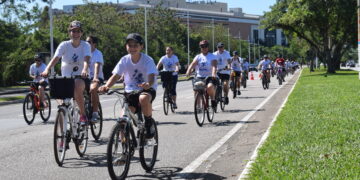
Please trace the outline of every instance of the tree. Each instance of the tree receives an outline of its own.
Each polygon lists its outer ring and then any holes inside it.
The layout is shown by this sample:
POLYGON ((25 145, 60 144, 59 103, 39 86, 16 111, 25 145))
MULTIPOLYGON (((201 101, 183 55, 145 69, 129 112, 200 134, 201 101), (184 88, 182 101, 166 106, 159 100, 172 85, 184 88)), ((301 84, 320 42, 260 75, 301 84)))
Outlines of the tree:
POLYGON ((327 63, 328 66, 327 73, 335 73, 335 71, 339 66, 342 55, 350 48, 356 45, 356 14, 357 6, 355 0, 279 0, 271 9, 271 11, 265 14, 265 18, 262 22, 266 28, 280 28, 289 33, 295 35, 301 39, 304 39, 317 54, 322 61, 327 63))

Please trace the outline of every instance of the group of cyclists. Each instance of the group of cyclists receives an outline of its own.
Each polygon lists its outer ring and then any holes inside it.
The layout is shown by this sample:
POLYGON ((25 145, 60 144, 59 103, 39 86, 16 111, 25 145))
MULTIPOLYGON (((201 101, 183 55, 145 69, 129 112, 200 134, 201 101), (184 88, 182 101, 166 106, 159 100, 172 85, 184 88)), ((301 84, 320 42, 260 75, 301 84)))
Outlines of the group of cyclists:
MULTIPOLYGON (((132 112, 136 112, 139 105, 145 121, 146 138, 152 138, 155 134, 152 126, 152 103, 156 96, 157 84, 157 76, 161 67, 166 71, 172 71, 171 81, 172 85, 171 95, 175 109, 177 108, 176 101, 176 87, 180 66, 178 57, 174 53, 173 47, 166 47, 166 53, 159 61, 157 65, 151 57, 141 52, 144 47, 144 40, 138 33, 131 33, 126 37, 125 46, 128 54, 122 57, 112 71, 112 75, 104 85, 103 67, 104 61, 102 53, 96 48, 100 40, 94 36, 88 36, 85 41, 81 39, 84 32, 82 25, 79 21, 72 21, 68 28, 68 33, 70 40, 61 42, 49 64, 47 66, 42 62, 43 58, 39 55, 34 56, 35 62, 30 68, 30 75, 35 81, 39 83, 40 96, 43 106, 46 106, 44 99, 44 90, 48 83, 47 77, 49 77, 51 68, 53 68, 61 58, 61 76, 75 77, 74 99, 78 105, 80 112, 80 117, 79 121, 81 125, 86 125, 89 123, 96 123, 99 116, 98 109, 99 97, 98 93, 107 92, 115 83, 121 79, 124 81, 124 90, 126 94, 129 107, 132 112), (86 115, 84 104, 84 97, 83 92, 86 90, 90 91, 93 110, 92 118, 88 120, 86 115)), ((233 51, 232 55, 224 48, 224 44, 220 42, 217 45, 217 51, 213 53, 209 51, 209 43, 206 39, 199 42, 200 53, 193 60, 186 72, 186 76, 190 76, 195 69, 195 79, 202 81, 206 84, 205 90, 210 97, 212 108, 216 107, 216 99, 215 101, 216 88, 221 80, 223 83, 224 101, 226 105, 230 102, 228 96, 231 83, 236 79, 237 90, 234 94, 241 95, 240 89, 241 79, 248 79, 249 66, 249 62, 240 57, 238 51, 233 51)), ((265 55, 263 60, 259 64, 259 68, 269 73, 267 75, 270 81, 270 71, 267 71, 272 68, 272 63, 268 56, 265 55)), ((286 61, 282 58, 277 58, 275 64, 276 66, 286 69, 286 61)))

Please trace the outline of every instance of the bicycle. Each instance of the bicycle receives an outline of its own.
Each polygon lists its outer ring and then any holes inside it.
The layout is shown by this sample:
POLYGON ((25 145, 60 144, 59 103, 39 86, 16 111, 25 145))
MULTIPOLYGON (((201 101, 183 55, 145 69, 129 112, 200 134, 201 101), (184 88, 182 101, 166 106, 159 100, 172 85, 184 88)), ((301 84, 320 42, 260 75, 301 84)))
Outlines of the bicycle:
POLYGON ((244 89, 245 88, 247 87, 247 75, 246 71, 242 71, 242 73, 241 82, 240 82, 244 89))
POLYGON ((207 92, 206 91, 206 83, 203 81, 206 81, 207 78, 211 78, 212 77, 208 77, 204 79, 193 79, 193 88, 195 92, 195 97, 194 110, 195 118, 197 123, 200 127, 203 125, 205 118, 205 113, 207 114, 207 118, 209 122, 212 122, 214 117, 215 109, 216 108, 212 108, 209 104, 209 96, 207 92))
POLYGON ((232 76, 233 74, 232 83, 231 81, 232 86, 231 90, 233 91, 233 97, 235 100, 238 90, 240 93, 240 86, 238 89, 238 81, 240 77, 240 72, 233 71, 232 74, 233 72, 232 76))
POLYGON ((23 104, 23 114, 25 121, 30 126, 33 122, 36 114, 40 111, 40 115, 43 121, 43 122, 47 122, 50 117, 51 113, 51 103, 49 95, 45 91, 44 96, 45 100, 47 104, 48 105, 44 104, 40 101, 40 92, 38 88, 39 83, 36 83, 32 81, 30 83, 30 91, 25 97, 23 104))
POLYGON ((163 106, 164 114, 167 115, 168 115, 169 107, 169 105, 172 112, 173 113, 175 113, 174 103, 172 98, 171 91, 173 87, 172 83, 173 79, 173 75, 172 75, 174 71, 162 71, 160 72, 161 80, 164 85, 163 87, 165 88, 163 96, 163 106))
POLYGON ((282 86, 282 82, 286 81, 284 79, 284 75, 283 68, 281 67, 279 67, 277 73, 277 78, 280 86, 281 84, 282 86))
MULTIPOLYGON (((91 134, 96 141, 100 138, 102 132, 103 122, 103 118, 102 109, 100 101, 99 100, 98 108, 99 118, 96 123, 90 123, 91 134)), ((85 109, 86 115, 89 121, 92 118, 93 108, 91 100, 91 97, 89 92, 88 89, 84 91, 84 97, 85 101, 84 106, 85 104, 85 109)), ((89 84, 91 82, 85 82, 89 84)))
POLYGON ((62 99, 62 104, 58 106, 57 114, 56 116, 53 135, 54 139, 53 143, 54 147, 55 160, 59 166, 62 166, 65 158, 65 154, 67 149, 69 149, 69 144, 72 138, 74 143, 77 154, 81 157, 83 157, 86 151, 88 142, 88 125, 81 126, 79 121, 80 119, 80 112, 78 107, 74 99, 73 100, 75 83, 73 77, 69 78, 63 77, 55 77, 49 78, 50 86, 50 94, 53 99, 62 99))
MULTIPOLYGON (((110 134, 109 141, 107 147, 107 165, 109 174, 112 179, 125 179, 129 170, 131 159, 134 154, 136 149, 140 149, 139 150, 140 161, 143 168, 148 172, 152 170, 155 164, 157 155, 158 145, 158 133, 156 124, 154 120, 152 122, 152 128, 154 129, 155 133, 154 137, 150 139, 145 139, 145 126, 142 113, 141 112, 141 106, 137 107, 137 113, 132 113, 129 108, 127 96, 126 97, 124 93, 117 90, 111 90, 106 94, 110 95, 114 93, 120 95, 119 98, 123 98, 126 100, 123 101, 122 108, 124 115, 118 118, 115 125, 113 126, 110 134), (137 128, 136 135, 134 128, 137 128), (146 152, 150 149, 150 153, 146 152), (115 173, 118 172, 119 174, 115 173)), ((138 93, 136 90, 133 94, 134 93, 138 93)))
POLYGON ((262 81, 262 85, 264 89, 264 90, 269 89, 269 80, 267 78, 267 71, 269 70, 262 70, 262 78, 261 76, 262 81))

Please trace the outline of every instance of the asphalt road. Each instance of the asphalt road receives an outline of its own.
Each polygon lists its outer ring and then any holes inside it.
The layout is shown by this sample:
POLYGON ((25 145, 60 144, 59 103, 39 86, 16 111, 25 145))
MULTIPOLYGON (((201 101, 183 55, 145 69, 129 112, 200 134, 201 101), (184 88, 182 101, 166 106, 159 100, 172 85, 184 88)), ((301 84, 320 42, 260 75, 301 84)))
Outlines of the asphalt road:
MULTIPOLYGON (((225 112, 220 112, 215 115, 213 123, 205 122, 204 126, 200 127, 196 124, 193 112, 194 99, 192 89, 191 81, 179 82, 177 90, 178 94, 178 108, 176 113, 165 116, 162 109, 162 87, 158 86, 157 96, 153 104, 154 111, 153 116, 158 123, 159 143, 158 158, 153 172, 147 173, 142 169, 136 152, 130 167, 128 179, 236 179, 241 172, 263 134, 296 80, 297 73, 286 78, 287 83, 281 86, 277 85, 275 77, 271 79, 270 89, 263 90, 257 73, 253 73, 256 79, 248 82, 248 87, 242 90, 242 95, 235 99, 230 98, 230 103, 225 108, 225 112)), ((72 142, 67 152, 63 167, 59 167, 55 161, 53 153, 53 128, 56 111, 56 102, 52 101, 52 114, 48 123, 42 123, 40 116, 36 115, 34 123, 29 126, 25 123, 22 114, 22 104, 0 106, 0 138, 0 179, 109 179, 106 160, 106 147, 110 130, 114 123, 114 108, 115 96, 101 95, 101 101, 105 118, 103 131, 100 142, 95 142, 90 135, 89 145, 85 156, 81 159, 77 154, 72 142)))

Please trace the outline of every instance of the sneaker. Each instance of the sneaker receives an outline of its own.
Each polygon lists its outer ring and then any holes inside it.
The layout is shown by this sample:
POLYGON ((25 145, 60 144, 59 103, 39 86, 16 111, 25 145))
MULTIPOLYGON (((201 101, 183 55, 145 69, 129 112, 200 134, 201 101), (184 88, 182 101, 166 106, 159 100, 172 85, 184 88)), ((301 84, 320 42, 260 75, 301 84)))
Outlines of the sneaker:
POLYGON ((174 109, 177 109, 177 107, 176 103, 174 103, 172 104, 174 109))
POLYGON ((113 165, 117 166, 121 166, 125 164, 126 162, 127 155, 125 154, 120 154, 122 155, 118 158, 117 158, 114 160, 113 160, 112 164, 113 162, 113 165))
POLYGON ((229 104, 229 98, 227 97, 225 97, 225 102, 224 102, 226 105, 229 104))
POLYGON ((80 118, 80 125, 86 125, 88 121, 86 116, 85 115, 81 115, 80 118))
POLYGON ((99 115, 98 112, 93 112, 92 115, 91 122, 93 123, 97 123, 98 119, 99 119, 99 115))
POLYGON ((147 120, 145 123, 145 128, 146 132, 145 135, 146 139, 150 139, 154 137, 155 135, 155 129, 152 124, 150 120, 147 120))
POLYGON ((241 93, 239 89, 237 92, 238 95, 241 95, 241 93))

